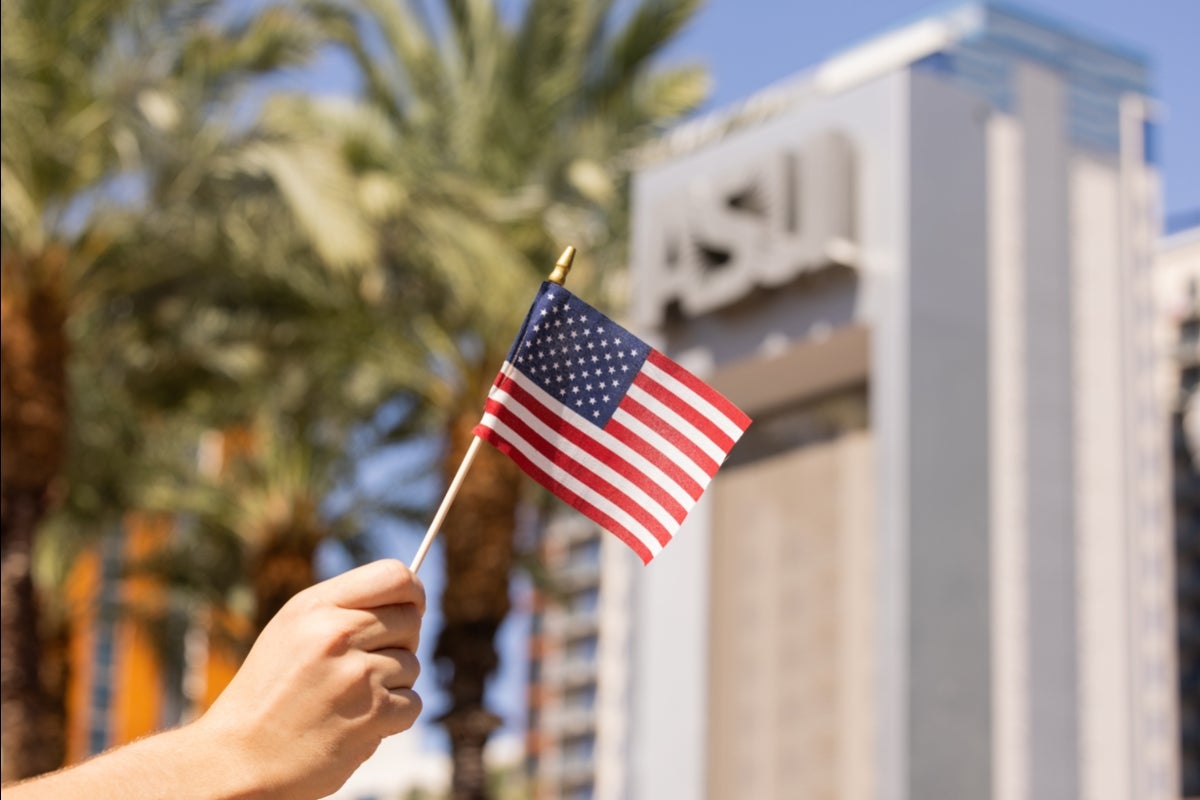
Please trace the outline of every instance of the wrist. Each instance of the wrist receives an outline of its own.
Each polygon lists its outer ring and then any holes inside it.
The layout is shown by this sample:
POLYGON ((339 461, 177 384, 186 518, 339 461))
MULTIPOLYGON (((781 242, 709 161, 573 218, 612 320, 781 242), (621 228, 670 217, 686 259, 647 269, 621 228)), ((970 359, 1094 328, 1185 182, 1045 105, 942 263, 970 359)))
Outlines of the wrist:
POLYGON ((171 731, 166 735, 174 738, 170 745, 180 755, 179 762, 186 764, 187 782, 180 785, 194 787, 194 800, 270 800, 277 796, 265 782, 262 766, 253 764, 247 753, 248 749, 235 731, 225 730, 202 717, 183 727, 171 731))

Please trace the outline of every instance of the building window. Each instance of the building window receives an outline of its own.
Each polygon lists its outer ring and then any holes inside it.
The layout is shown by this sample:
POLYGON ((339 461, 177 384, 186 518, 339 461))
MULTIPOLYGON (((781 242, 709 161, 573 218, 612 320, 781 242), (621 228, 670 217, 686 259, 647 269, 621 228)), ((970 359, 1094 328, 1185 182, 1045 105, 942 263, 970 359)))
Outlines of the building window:
POLYGON ((574 614, 585 614, 589 615, 598 613, 600 592, 599 587, 591 587, 573 595, 570 600, 570 611, 574 614))
POLYGON ((581 542, 574 543, 570 548, 568 555, 568 560, 571 565, 599 566, 601 557, 601 541, 598 536, 581 542))
POLYGON ((596 685, 585 685, 565 692, 564 705, 569 711, 590 712, 594 710, 596 701, 596 685))
POLYGON ((590 663, 594 663, 597 655, 598 647, 598 641, 595 636, 577 639, 572 641, 567 645, 566 652, 566 656, 567 660, 572 662, 583 661, 590 663))

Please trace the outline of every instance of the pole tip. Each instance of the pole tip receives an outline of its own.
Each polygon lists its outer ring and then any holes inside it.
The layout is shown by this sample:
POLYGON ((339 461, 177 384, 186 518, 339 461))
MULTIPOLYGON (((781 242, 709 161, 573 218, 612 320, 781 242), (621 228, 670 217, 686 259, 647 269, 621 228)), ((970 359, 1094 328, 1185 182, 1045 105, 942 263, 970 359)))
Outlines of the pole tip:
POLYGON ((572 265, 576 250, 573 246, 568 245, 558 259, 550 276, 549 275, 548 281, 559 285, 563 285, 572 265))

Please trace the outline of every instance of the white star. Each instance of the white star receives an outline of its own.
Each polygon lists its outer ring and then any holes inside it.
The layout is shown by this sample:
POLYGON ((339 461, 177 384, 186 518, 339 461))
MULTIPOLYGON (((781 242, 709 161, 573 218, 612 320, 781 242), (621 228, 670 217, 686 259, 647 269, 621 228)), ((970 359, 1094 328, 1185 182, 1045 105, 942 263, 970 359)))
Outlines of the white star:
POLYGON ((610 366, 608 372, 609 370, 609 374, 615 374, 617 368, 610 366))
POLYGON ((598 385, 602 389, 606 387, 606 383, 604 381, 600 381, 598 385))
POLYGON ((579 387, 577 385, 572 387, 571 391, 576 394, 577 394, 581 391, 579 387))
POLYGON ((626 372, 629 370, 629 366, 624 364, 621 367, 622 372, 626 372))
POLYGON ((593 388, 592 384, 589 383, 584 386, 585 390, 590 392, 593 388))
POLYGON ((589 403, 593 405, 595 405, 597 401, 595 397, 590 397, 589 399, 589 403))
POLYGON ((599 357, 595 355, 593 355, 592 358, 592 362, 594 363, 599 361, 599 357))
POLYGON ((612 359, 612 354, 607 352, 606 352, 604 356, 605 360, 607 361, 612 359))
POLYGON ((598 418, 600 414, 600 413, 598 410, 593 412, 593 416, 594 418, 598 418))
POLYGON ((606 394, 606 395, 603 396, 603 401, 607 403, 608 402, 610 402, 610 396, 606 394))
POLYGON ((579 407, 583 405, 583 401, 581 400, 577 400, 576 403, 577 407, 579 407))
POLYGON ((541 316, 545 317, 548 313, 549 312, 545 309, 542 309, 540 313, 541 313, 541 316))
POLYGON ((591 350, 595 348, 595 344, 594 342, 589 340, 587 344, 588 349, 591 350))
POLYGON ((561 333, 559 333, 557 338, 560 342, 565 340, 565 334, 561 333))
POLYGON ((577 352, 581 351, 583 349, 581 345, 577 344, 574 346, 574 350, 577 352))
POLYGON ((605 339, 600 341, 600 346, 603 347, 607 347, 608 343, 607 339, 605 339))

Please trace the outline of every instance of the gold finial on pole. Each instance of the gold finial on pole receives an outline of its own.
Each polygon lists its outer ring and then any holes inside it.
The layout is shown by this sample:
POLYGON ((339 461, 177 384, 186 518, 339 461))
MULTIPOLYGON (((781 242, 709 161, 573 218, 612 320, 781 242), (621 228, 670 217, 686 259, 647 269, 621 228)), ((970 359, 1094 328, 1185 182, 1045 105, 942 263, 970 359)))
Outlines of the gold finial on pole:
POLYGON ((549 275, 548 281, 562 286, 571 268, 576 251, 573 246, 568 245, 558 259, 550 276, 549 275))

